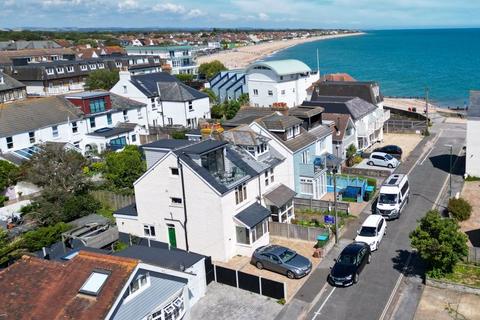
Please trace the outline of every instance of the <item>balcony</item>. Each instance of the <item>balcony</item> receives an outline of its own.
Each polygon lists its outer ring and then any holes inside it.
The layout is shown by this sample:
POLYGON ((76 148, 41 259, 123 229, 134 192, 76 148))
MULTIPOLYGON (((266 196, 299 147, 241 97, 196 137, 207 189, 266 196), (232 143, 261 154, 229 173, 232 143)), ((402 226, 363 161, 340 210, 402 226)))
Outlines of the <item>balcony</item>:
POLYGON ((307 164, 300 163, 298 167, 299 169, 299 175, 301 176, 315 178, 326 170, 326 158, 323 156, 318 156, 314 159, 313 163, 307 164))
POLYGON ((234 184, 235 184, 247 176, 245 172, 239 168, 238 167, 234 167, 227 171, 222 171, 210 172, 210 173, 215 179, 219 183, 228 187, 234 184))

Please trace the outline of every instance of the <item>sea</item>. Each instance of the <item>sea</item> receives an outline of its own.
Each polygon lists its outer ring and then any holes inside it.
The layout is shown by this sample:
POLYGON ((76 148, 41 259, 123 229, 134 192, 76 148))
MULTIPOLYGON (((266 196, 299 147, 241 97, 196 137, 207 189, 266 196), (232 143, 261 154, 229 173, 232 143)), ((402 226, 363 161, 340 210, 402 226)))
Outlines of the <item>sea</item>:
POLYGON ((420 30, 377 30, 365 31, 365 35, 324 40, 301 44, 278 52, 264 59, 266 60, 283 59, 299 59, 316 71, 319 64, 320 74, 333 73, 348 73, 357 80, 371 80, 379 82, 383 96, 398 97, 424 97, 427 89, 431 101, 439 106, 453 108, 463 108, 468 105, 469 90, 480 90, 480 29, 424 29, 420 30), (317 65, 317 48, 319 57, 317 65))

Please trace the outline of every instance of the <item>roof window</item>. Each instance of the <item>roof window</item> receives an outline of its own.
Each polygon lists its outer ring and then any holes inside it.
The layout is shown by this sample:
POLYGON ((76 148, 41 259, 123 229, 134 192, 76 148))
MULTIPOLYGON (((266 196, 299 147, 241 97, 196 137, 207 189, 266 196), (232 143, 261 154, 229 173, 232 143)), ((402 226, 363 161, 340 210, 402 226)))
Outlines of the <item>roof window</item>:
POLYGON ((109 272, 105 271, 93 271, 89 277, 80 289, 79 292, 85 294, 95 296, 97 296, 103 287, 106 281, 109 276, 109 272))

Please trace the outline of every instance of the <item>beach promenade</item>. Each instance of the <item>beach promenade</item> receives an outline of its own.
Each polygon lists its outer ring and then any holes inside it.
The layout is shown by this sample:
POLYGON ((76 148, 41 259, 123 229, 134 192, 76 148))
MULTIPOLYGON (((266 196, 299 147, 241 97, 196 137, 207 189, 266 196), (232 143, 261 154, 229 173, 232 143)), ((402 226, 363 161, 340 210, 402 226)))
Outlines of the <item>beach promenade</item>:
POLYGON ((198 57, 197 61, 199 65, 203 63, 210 62, 214 60, 219 60, 229 69, 243 68, 255 61, 263 58, 274 53, 296 45, 308 42, 353 36, 363 35, 365 33, 352 33, 348 34, 343 34, 319 36, 314 37, 266 42, 255 45, 251 45, 228 50, 210 55, 198 57))

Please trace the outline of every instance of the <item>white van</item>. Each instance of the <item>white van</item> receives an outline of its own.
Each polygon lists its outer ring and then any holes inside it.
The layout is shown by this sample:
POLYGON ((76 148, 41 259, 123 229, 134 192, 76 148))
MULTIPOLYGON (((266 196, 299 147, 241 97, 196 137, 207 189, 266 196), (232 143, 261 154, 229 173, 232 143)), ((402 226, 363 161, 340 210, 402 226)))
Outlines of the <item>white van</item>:
POLYGON ((395 158, 389 154, 381 152, 373 152, 370 156, 368 161, 367 164, 373 166, 373 165, 377 166, 381 166, 391 168, 395 168, 399 165, 399 161, 395 158))
POLYGON ((403 209, 408 202, 409 198, 409 187, 408 176, 403 174, 394 174, 389 176, 381 187, 379 196, 377 202, 376 209, 376 213, 381 215, 387 219, 394 219, 399 217, 403 209))

